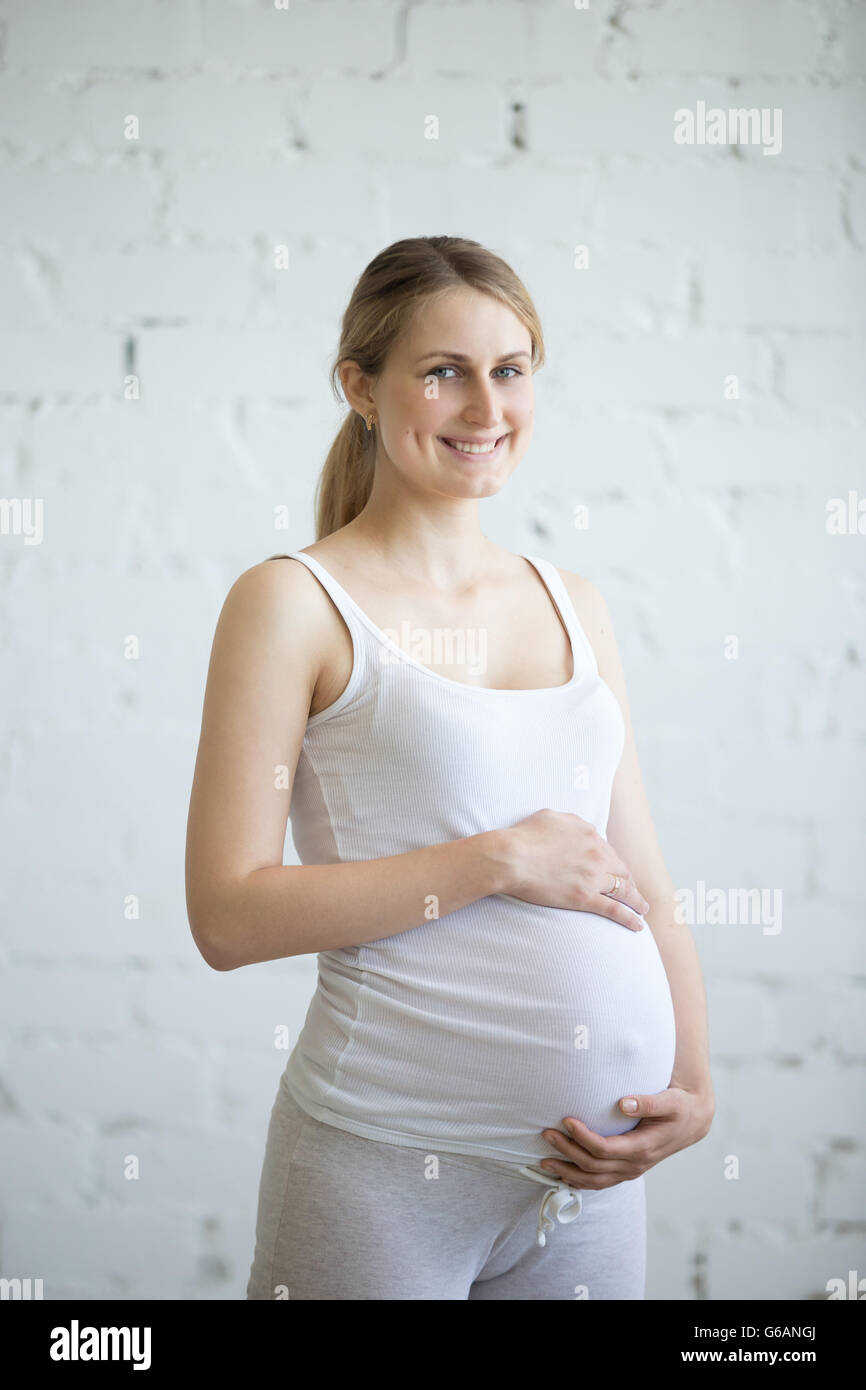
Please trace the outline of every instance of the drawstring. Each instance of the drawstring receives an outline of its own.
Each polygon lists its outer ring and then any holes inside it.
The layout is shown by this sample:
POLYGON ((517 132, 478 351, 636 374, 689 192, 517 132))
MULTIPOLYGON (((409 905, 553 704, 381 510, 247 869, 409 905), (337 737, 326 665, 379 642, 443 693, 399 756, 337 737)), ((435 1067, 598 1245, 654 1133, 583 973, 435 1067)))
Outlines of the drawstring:
POLYGON ((528 1177, 545 1185, 548 1189, 541 1203, 537 1227, 537 1244, 542 1247, 546 1245, 545 1231, 554 1231, 555 1223, 548 1214, 549 1209, 561 1224, 568 1224, 581 1214, 582 1203, 580 1191, 562 1182, 552 1185, 549 1176, 524 1165, 518 1170, 528 1177))

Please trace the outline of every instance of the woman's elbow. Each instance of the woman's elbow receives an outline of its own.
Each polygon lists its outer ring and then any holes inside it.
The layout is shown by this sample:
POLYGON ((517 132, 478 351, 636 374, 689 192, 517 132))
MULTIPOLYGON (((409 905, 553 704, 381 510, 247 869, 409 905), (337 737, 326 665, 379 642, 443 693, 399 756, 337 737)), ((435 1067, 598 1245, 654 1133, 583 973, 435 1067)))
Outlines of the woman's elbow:
POLYGON ((235 968, 238 962, 230 959, 224 949, 219 945, 214 933, 198 920, 194 921, 190 917, 190 927, 194 943, 199 953, 206 963, 215 971, 224 972, 235 968))
POLYGON ((204 903, 191 900, 189 893, 187 899, 187 916, 194 944, 204 961, 215 971, 224 972, 236 969, 241 962, 226 947, 226 938, 222 923, 221 916, 212 902, 204 903))

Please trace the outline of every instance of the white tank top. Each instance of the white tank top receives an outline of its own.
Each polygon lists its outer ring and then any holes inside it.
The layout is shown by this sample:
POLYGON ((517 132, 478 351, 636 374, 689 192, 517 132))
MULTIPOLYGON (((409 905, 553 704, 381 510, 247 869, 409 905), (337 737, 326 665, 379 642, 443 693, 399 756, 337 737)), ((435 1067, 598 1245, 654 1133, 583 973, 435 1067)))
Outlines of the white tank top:
MULTIPOLYGON (((556 1154, 541 1132, 573 1114, 603 1136, 625 1132, 636 1124, 617 1108, 622 1096, 662 1091, 670 1083, 675 1047, 674 1013, 666 974, 650 928, 635 932, 593 913, 540 906, 498 893, 381 939, 318 953, 318 984, 282 1081, 299 1106, 315 1118, 372 1140, 522 1163, 556 1154)), ((624 747, 624 722, 618 701, 598 673, 594 652, 556 568, 544 558, 525 556, 539 574, 569 634, 574 674, 563 686, 528 690, 483 689, 441 676, 407 653, 374 623, 316 559, 299 551, 290 553, 320 581, 347 623, 355 653, 351 678, 336 702, 308 719, 290 804, 291 835, 302 864, 377 859, 511 825, 543 808, 576 813, 605 836, 613 778, 624 747)))

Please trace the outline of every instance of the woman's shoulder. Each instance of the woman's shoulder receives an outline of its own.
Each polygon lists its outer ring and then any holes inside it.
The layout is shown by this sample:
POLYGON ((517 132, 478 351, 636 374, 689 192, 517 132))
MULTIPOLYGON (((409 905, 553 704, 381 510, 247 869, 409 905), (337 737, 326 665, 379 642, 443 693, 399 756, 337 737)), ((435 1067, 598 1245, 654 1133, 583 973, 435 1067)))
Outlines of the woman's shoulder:
POLYGON ((592 645, 600 671, 609 667, 611 658, 615 653, 615 640, 611 615, 607 604, 597 585, 588 578, 557 566, 557 571, 568 593, 582 627, 592 645))
POLYGON ((229 591, 224 606, 242 622, 254 620, 261 625, 281 624, 290 617, 296 633, 306 617, 319 624, 324 596, 321 586, 304 563, 288 553, 277 553, 247 568, 236 578, 229 591))
POLYGON ((573 602, 589 609, 602 607, 605 601, 598 587, 586 576, 556 566, 557 571, 573 602))
MULTIPOLYGON (((583 620, 584 610, 590 619, 595 611, 597 615, 604 606, 604 599, 595 584, 587 577, 565 569, 551 561, 547 561, 555 570, 566 589, 579 617, 583 620)), ((512 557, 517 564, 521 558, 516 555, 512 557)))

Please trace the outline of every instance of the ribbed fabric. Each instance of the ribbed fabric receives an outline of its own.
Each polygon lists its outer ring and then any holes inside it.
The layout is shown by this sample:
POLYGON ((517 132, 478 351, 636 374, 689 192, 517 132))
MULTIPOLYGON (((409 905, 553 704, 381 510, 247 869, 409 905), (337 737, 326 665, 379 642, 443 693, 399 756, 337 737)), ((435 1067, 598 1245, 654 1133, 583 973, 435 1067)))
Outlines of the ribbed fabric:
MULTIPOLYGON (((675 1052, 674 1014, 667 977, 650 929, 634 932, 594 913, 536 905, 499 893, 437 918, 434 900, 425 923, 362 945, 319 952, 317 988, 283 1078, 290 1093, 308 1115, 373 1140, 517 1162, 556 1156, 541 1132, 573 1114, 604 1136, 624 1132, 636 1124, 616 1107, 626 1094, 658 1092, 669 1085, 675 1052)), ((578 814, 605 836, 613 778, 625 743, 619 702, 599 675, 593 651, 555 566, 541 557, 523 556, 536 568, 569 633, 574 673, 564 686, 531 690, 480 689, 443 677, 409 655, 376 626, 319 562, 298 550, 287 557, 305 564, 329 594, 347 624, 355 653, 351 678, 337 701, 308 720, 289 810, 293 840, 301 863, 364 862, 511 825, 544 807, 578 814)))

